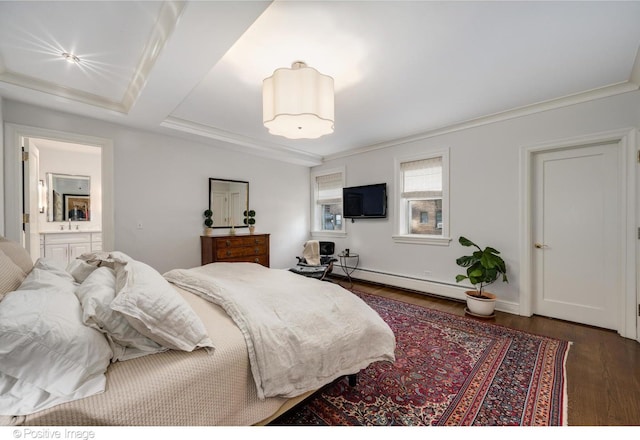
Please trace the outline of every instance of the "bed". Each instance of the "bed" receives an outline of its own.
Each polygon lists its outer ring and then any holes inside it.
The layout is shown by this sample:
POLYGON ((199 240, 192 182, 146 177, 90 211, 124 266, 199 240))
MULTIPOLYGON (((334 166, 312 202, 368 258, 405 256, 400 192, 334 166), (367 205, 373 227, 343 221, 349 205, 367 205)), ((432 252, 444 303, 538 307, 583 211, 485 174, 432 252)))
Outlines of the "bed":
MULTIPOLYGON (((394 362, 395 337, 384 321, 359 298, 337 285, 299 276, 285 270, 269 269, 253 263, 216 263, 192 269, 177 269, 160 275, 148 266, 121 253, 87 254, 63 269, 42 258, 31 269, 14 244, 0 238, 0 287, 6 294, 0 296, 0 386, 0 425, 78 426, 242 426, 266 424, 323 386, 346 375, 352 375, 374 362, 394 362), (82 357, 82 374, 71 379, 61 379, 69 370, 57 353, 42 353, 32 348, 36 323, 57 313, 67 326, 69 310, 74 317, 72 342, 63 340, 62 347, 75 347, 82 357), (29 327, 29 335, 14 338, 12 325, 29 327), (40 307, 48 312, 34 319, 34 310, 40 307), (20 309, 28 300, 27 312, 20 309)), ((50 332, 45 334, 44 345, 53 346, 60 341, 48 342, 50 332)))

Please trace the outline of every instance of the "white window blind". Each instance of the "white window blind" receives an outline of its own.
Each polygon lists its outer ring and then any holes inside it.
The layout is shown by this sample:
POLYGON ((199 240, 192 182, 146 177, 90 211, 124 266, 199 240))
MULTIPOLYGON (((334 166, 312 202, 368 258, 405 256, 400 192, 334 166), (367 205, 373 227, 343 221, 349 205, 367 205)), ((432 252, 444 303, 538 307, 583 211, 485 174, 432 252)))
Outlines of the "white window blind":
POLYGON ((335 173, 332 174, 317 176, 316 179, 318 191, 316 202, 321 205, 340 203, 342 200, 342 173, 335 173))
POLYGON ((400 163, 400 169, 402 173, 402 181, 403 187, 401 197, 407 199, 441 198, 443 193, 443 182, 442 157, 432 158, 400 163))

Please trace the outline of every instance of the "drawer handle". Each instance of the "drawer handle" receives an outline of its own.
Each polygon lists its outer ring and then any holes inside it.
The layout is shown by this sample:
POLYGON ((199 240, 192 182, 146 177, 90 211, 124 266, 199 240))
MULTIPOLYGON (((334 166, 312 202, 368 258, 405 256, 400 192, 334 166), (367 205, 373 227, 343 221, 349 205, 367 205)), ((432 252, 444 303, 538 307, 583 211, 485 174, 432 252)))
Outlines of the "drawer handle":
POLYGON ((260 261, 260 259, 259 258, 255 258, 254 261, 255 263, 259 263, 260 261))
POLYGON ((227 256, 231 256, 231 251, 227 250, 226 254, 227 256))
POLYGON ((255 244, 259 244, 260 242, 260 240, 256 238, 255 240, 255 244))
POLYGON ((231 244, 230 240, 226 240, 226 246, 230 246, 231 244))
POLYGON ((260 253, 260 249, 259 248, 255 248, 255 254, 259 254, 260 253))

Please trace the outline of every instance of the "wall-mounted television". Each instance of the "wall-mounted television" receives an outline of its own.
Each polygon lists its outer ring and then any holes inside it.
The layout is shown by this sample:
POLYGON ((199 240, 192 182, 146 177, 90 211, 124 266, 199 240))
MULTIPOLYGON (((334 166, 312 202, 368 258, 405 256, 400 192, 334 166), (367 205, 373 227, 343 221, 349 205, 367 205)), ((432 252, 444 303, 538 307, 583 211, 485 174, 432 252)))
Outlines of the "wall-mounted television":
POLYGON ((387 218, 387 196, 386 183, 376 184, 343 188, 343 217, 352 219, 359 218, 387 218))

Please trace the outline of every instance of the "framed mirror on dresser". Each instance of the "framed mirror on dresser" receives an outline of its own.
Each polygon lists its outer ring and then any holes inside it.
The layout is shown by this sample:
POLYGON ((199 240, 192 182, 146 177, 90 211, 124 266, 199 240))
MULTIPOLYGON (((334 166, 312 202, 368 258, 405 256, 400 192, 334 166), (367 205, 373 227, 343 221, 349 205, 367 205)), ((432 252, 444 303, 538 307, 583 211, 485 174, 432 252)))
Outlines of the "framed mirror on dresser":
POLYGON ((214 178, 209 178, 209 208, 212 212, 213 224, 210 228, 219 229, 225 228, 230 229, 230 235, 204 235, 200 237, 201 243, 201 264, 203 265, 215 262, 253 262, 269 267, 269 234, 234 233, 236 228, 248 228, 244 221, 245 213, 249 211, 249 182, 245 181, 214 178))
POLYGON ((213 178, 209 178, 209 208, 213 213, 212 217, 213 223, 212 228, 248 228, 244 221, 244 212, 249 210, 249 182, 245 181, 213 178))

